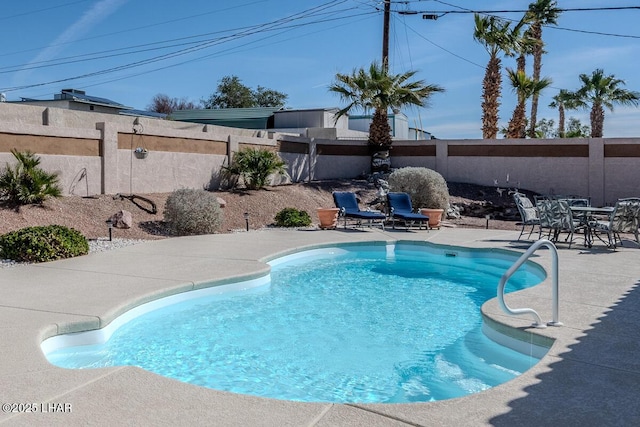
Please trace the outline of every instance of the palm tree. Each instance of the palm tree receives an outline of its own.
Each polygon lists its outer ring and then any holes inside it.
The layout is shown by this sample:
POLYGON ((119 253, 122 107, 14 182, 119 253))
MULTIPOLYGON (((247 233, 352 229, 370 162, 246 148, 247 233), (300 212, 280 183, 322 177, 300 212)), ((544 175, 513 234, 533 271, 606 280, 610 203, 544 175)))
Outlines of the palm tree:
POLYGON ((495 139, 498 131, 498 112, 500 104, 502 78, 501 77, 501 59, 499 55, 502 52, 509 55, 512 54, 514 47, 513 33, 509 30, 509 22, 494 16, 488 16, 484 17, 478 14, 474 14, 475 20, 474 39, 484 46, 490 56, 488 63, 485 70, 485 75, 483 81, 482 123, 483 139, 495 139))
POLYGON ((17 161, 17 164, 13 167, 7 164, 5 171, 0 176, 0 200, 4 200, 18 208, 22 205, 35 204, 42 204, 49 197, 61 197, 61 189, 59 183, 59 176, 55 173, 49 173, 43 170, 40 166, 41 159, 30 151, 20 152, 13 148, 11 152, 17 161))
MULTIPOLYGON (((542 59, 543 52, 542 31, 543 25, 556 25, 561 9, 557 8, 557 2, 554 0, 538 0, 530 4, 527 13, 528 17, 527 20, 531 22, 530 31, 530 36, 539 42, 534 46, 533 59, 533 79, 536 83, 540 80, 542 59)), ((536 93, 532 98, 529 136, 534 139, 536 134, 535 129, 537 118, 538 101, 539 97, 536 93)))
POLYGON ((638 106, 640 99, 640 93, 620 88, 621 85, 626 85, 623 80, 615 78, 614 75, 605 75, 603 69, 596 69, 590 76, 586 74, 580 74, 579 78, 583 85, 576 93, 575 103, 577 108, 583 108, 587 109, 591 105, 590 115, 591 137, 600 138, 603 136, 603 127, 605 115, 604 106, 613 111, 614 104, 638 106))
POLYGON ((410 71, 399 74, 390 74, 387 68, 374 61, 367 69, 362 68, 354 70, 351 74, 336 74, 335 81, 329 86, 329 90, 340 95, 341 100, 347 101, 348 105, 336 113, 336 120, 354 109, 361 108, 365 111, 375 110, 370 126, 368 141, 373 150, 377 151, 389 149, 392 143, 391 131, 388 121, 388 109, 398 110, 406 105, 426 106, 429 98, 433 93, 445 91, 442 87, 432 84, 427 84, 422 80, 410 81, 418 71, 410 71))
POLYGON ((558 138, 566 138, 565 125, 565 111, 569 109, 576 109, 576 104, 575 100, 576 96, 575 93, 569 91, 562 88, 557 95, 552 98, 553 99, 549 106, 549 107, 558 109, 559 116, 558 129, 558 138))
POLYGON ((509 124, 506 137, 509 138, 526 138, 526 100, 537 94, 551 84, 551 79, 545 78, 536 82, 522 71, 515 71, 511 69, 506 69, 513 88, 517 95, 518 101, 509 124))
POLYGON ((517 68, 515 70, 525 72, 526 64, 526 55, 534 55, 534 49, 540 42, 540 41, 532 37, 531 31, 531 27, 529 26, 525 28, 525 26, 529 25, 531 17, 529 14, 525 14, 523 18, 518 22, 511 32, 514 42, 515 42, 514 49, 518 55, 516 60, 517 68))

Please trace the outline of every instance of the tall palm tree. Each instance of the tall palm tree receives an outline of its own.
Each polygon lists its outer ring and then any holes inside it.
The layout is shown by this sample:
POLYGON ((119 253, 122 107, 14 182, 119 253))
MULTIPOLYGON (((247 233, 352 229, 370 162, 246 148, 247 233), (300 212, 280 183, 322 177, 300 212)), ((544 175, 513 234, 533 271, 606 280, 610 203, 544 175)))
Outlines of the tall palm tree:
POLYGON ((526 138, 526 100, 530 98, 535 94, 539 94, 542 90, 551 84, 551 80, 546 77, 536 82, 531 78, 526 75, 524 71, 516 71, 511 69, 507 69, 508 75, 514 91, 516 92, 518 101, 509 124, 506 137, 509 138, 526 138))
MULTIPOLYGON (((527 21, 531 22, 530 31, 530 36, 539 42, 534 46, 533 59, 533 80, 536 82, 540 80, 543 50, 542 33, 543 26, 548 25, 556 25, 561 11, 557 6, 556 0, 537 0, 533 3, 529 4, 527 21)), ((535 94, 532 99, 529 136, 534 139, 536 134, 535 129, 537 118, 538 101, 539 96, 535 94)))
POLYGON ((565 115, 565 111, 568 110, 575 109, 577 105, 576 104, 576 95, 572 92, 565 89, 561 89, 558 94, 553 97, 552 101, 549 105, 550 108, 557 108, 559 113, 558 128, 558 138, 566 138, 565 125, 566 120, 565 115))
POLYGON ((526 64, 526 56, 533 55, 535 46, 539 44, 540 41, 532 37, 531 26, 530 28, 531 20, 531 15, 526 12, 522 19, 516 24, 511 33, 514 41, 514 49, 518 56, 516 60, 517 68, 515 70, 525 72, 526 64))
POLYGON ((483 82, 482 121, 482 130, 484 139, 495 139, 498 131, 498 112, 500 104, 502 76, 501 75, 501 62, 500 53, 508 54, 512 54, 514 45, 513 34, 509 29, 509 22, 494 16, 482 16, 476 13, 474 16, 475 20, 474 39, 484 46, 490 56, 488 63, 486 67, 483 82))
POLYGON ((339 94, 341 99, 348 102, 347 106, 337 112, 336 119, 355 109, 361 108, 365 111, 375 110, 370 126, 368 140, 371 147, 376 151, 390 148, 392 142, 391 131, 388 121, 388 109, 398 110, 404 106, 412 105, 425 107, 432 94, 445 91, 442 87, 432 84, 427 84, 422 80, 410 81, 418 71, 410 71, 399 74, 391 74, 386 67, 381 65, 377 62, 373 62, 368 69, 361 68, 355 70, 350 74, 336 74, 335 80, 329 87, 329 91, 339 94))
POLYGON ((603 136, 603 127, 605 116, 604 106, 612 112, 614 104, 638 106, 640 99, 640 92, 626 90, 619 87, 626 84, 623 80, 615 78, 614 75, 605 75, 603 69, 596 69, 590 76, 586 74, 580 74, 579 78, 583 86, 576 91, 576 108, 586 108, 591 106, 590 115, 591 137, 600 138, 603 136))

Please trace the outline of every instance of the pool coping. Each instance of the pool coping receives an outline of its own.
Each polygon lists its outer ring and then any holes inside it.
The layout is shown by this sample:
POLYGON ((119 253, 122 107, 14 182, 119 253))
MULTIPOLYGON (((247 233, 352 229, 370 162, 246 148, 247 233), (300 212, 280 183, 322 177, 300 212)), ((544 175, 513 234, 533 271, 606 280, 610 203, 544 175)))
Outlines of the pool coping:
MULTIPOLYGON (((227 393, 185 384, 132 367, 87 370, 66 370, 50 365, 38 347, 45 338, 61 333, 100 328, 133 306, 165 296, 207 286, 211 278, 226 283, 242 278, 254 278, 268 272, 267 260, 308 248, 344 243, 365 244, 408 240, 463 247, 506 249, 522 253, 531 243, 517 242, 517 232, 496 230, 445 229, 428 231, 368 230, 361 231, 341 230, 260 231, 227 235, 198 236, 156 241, 74 259, 0 270, 0 335, 5 346, 0 372, 0 403, 33 403, 38 412, 0 413, 0 421, 31 425, 188 424, 247 425, 444 425, 534 425, 546 423, 617 425, 638 422, 640 413, 634 402, 638 395, 634 386, 640 378, 640 366, 637 361, 640 315, 636 315, 635 290, 640 274, 637 258, 640 249, 629 245, 614 252, 604 248, 560 247, 561 327, 531 329, 531 319, 505 315, 493 299, 482 307, 483 316, 505 331, 555 344, 541 362, 513 381, 467 397, 437 402, 408 404, 332 404, 291 402, 227 393)), ((533 306, 545 320, 551 317, 549 277, 542 284, 508 296, 510 306, 533 306)), ((550 256, 545 250, 537 252, 534 260, 549 270, 550 256)))

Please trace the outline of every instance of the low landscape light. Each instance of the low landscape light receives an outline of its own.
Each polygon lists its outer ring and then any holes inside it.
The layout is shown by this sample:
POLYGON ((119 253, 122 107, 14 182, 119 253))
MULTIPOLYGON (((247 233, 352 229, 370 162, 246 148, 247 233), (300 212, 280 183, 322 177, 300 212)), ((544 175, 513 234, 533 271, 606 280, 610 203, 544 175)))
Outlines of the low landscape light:
POLYGON ((112 233, 113 225, 114 225, 112 220, 111 219, 107 219, 109 220, 106 220, 106 224, 108 228, 108 231, 109 241, 112 241, 112 233))

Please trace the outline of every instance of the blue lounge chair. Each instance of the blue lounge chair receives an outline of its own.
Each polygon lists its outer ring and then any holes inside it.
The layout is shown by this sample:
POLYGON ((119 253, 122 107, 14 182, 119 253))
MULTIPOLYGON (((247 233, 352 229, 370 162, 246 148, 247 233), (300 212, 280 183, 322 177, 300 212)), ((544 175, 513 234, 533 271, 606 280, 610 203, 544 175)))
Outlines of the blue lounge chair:
POLYGON ((410 195, 402 192, 391 192, 387 194, 387 203, 389 210, 390 217, 392 221, 392 226, 395 230, 395 223, 396 219, 403 220, 408 230, 408 229, 411 224, 417 223, 420 229, 423 223, 428 231, 428 225, 429 217, 427 216, 413 211, 410 195))
POLYGON ((336 207, 340 209, 339 217, 344 218, 344 226, 347 227, 347 219, 351 219, 356 221, 356 225, 362 226, 363 221, 367 221, 367 225, 372 226, 376 221, 384 228, 384 222, 387 216, 382 213, 376 212, 364 211, 360 210, 355 193, 351 192, 333 192, 333 197, 336 207))

